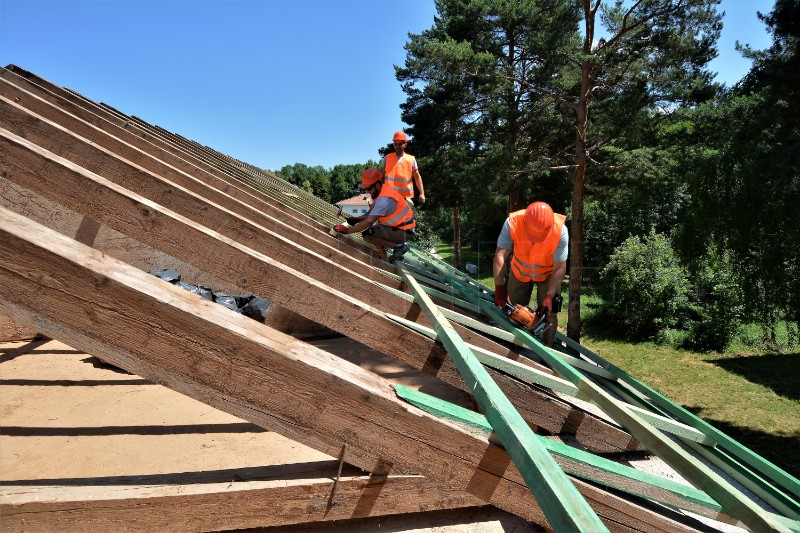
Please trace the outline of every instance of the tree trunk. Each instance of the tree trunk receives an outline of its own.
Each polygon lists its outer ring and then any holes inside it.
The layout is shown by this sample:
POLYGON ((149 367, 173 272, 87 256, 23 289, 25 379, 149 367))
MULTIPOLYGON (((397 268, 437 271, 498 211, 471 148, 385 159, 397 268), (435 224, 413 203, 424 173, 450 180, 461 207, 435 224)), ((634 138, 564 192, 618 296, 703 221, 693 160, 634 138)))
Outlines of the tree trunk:
POLYGON ((507 215, 514 212, 519 210, 527 206, 520 206, 520 198, 519 191, 515 189, 509 193, 507 205, 507 215))
POLYGON ((461 252, 461 241, 460 218, 460 211, 458 205, 457 205, 452 208, 453 218, 453 266, 458 269, 462 269, 461 252))
POLYGON ((582 65, 581 80, 581 89, 578 102, 576 128, 576 167, 572 199, 572 216, 570 234, 569 298, 568 311, 567 336, 577 342, 580 342, 581 326, 581 317, 580 300, 582 283, 583 265, 584 209, 584 188, 587 164, 589 155, 587 149, 588 109, 590 90, 591 63, 587 61, 582 65))

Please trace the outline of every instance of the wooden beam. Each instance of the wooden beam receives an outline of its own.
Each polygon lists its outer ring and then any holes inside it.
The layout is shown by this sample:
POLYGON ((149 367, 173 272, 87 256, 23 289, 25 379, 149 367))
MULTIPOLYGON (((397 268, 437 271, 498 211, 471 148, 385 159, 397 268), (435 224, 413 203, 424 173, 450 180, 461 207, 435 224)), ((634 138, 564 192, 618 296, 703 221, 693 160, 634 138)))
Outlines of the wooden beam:
POLYGON ((417 303, 421 306, 431 322, 435 324, 437 339, 446 346, 459 371, 475 396, 495 432, 498 436, 554 529, 568 531, 606 531, 605 527, 527 425, 467 346, 437 309, 418 283, 406 270, 400 261, 397 267, 407 285, 412 289, 417 303))
MULTIPOLYGON (((0 69, 0 94, 42 115, 59 121, 43 103, 47 103, 109 135, 115 137, 157 160, 231 196, 242 202, 291 226, 298 230, 322 235, 328 230, 327 226, 298 211, 278 202, 272 197, 191 157, 177 155, 173 146, 154 137, 131 125, 127 117, 120 119, 95 103, 54 85, 32 74, 18 69, 0 69)), ((343 253, 359 253, 363 256, 373 253, 372 248, 352 241, 340 240, 338 245, 343 253)), ((77 126, 73 123, 66 123, 69 130, 77 126)), ((170 176, 169 171, 162 168, 163 175, 170 176)), ((92 140, 91 135, 82 135, 92 140)), ((133 158, 136 164, 142 163, 133 158)))
MULTIPOLYGON (((776 483, 782 486, 796 496, 800 497, 800 481, 708 423, 635 378, 620 368, 607 361, 587 348, 563 335, 557 333, 556 339, 602 366, 632 388, 644 395, 657 406, 683 422, 704 433, 724 448, 735 457, 766 475, 776 483)), ((798 512, 798 503, 794 501, 792 506, 794 514, 798 512)))
MULTIPOLYGON (((84 214, 89 215, 122 233, 204 270, 228 282, 241 286, 244 292, 258 294, 314 321, 381 351, 387 351, 413 366, 438 376, 444 381, 463 389, 465 385, 442 349, 420 335, 412 334, 386 317, 384 313, 360 300, 362 292, 372 289, 368 282, 348 295, 233 240, 220 238, 219 234, 195 223, 114 184, 9 133, 0 134, 0 159, 7 179, 84 214), (207 252, 199 255, 197 249, 207 252)), ((572 408, 498 372, 498 380, 512 395, 528 420, 557 434, 570 419, 572 408)), ((587 434, 587 440, 598 439, 605 443, 621 439, 628 444, 631 438, 609 425, 606 432, 587 434)), ((418 314, 405 301, 399 314, 416 319, 418 314)), ((195 210, 209 213, 215 210, 214 206, 197 199, 195 210)), ((339 284, 318 265, 315 270, 329 282, 339 284)), ((259 247, 260 233, 254 231, 249 233, 253 246, 259 247)), ((487 346, 487 341, 479 336, 473 336, 478 345, 487 346)), ((305 254, 304 259, 312 262, 315 257, 305 254)), ((169 200, 176 192, 163 194, 169 200)), ((233 227, 245 223, 231 221, 233 227)))
POLYGON ((193 482, 184 479, 172 480, 170 476, 141 476, 134 482, 127 478, 95 478, 87 480, 85 485, 76 484, 79 480, 69 479, 69 485, 4 485, 0 490, 0 517, 4 531, 44 531, 56 529, 78 531, 217 531, 280 526, 459 508, 467 513, 481 502, 474 497, 419 476, 386 475, 371 476, 358 474, 352 466, 338 477, 338 460, 325 465, 315 464, 282 465, 257 469, 240 469, 221 472, 205 472, 193 482))
MULTIPOLYGON (((766 513, 754 502, 740 492, 718 474, 690 455, 631 410, 626 404, 617 400, 593 382, 589 381, 556 354, 544 348, 541 343, 523 329, 512 324, 502 312, 492 304, 480 302, 486 314, 507 327, 518 336, 556 371, 575 385, 588 397, 616 421, 626 428, 653 452, 695 486, 701 488, 722 505, 725 513, 742 521, 745 525, 758 531, 789 531, 785 526, 766 513)), ((457 281, 452 281, 456 287, 462 287, 462 294, 470 300, 469 290, 457 281)))
MULTIPOLYGON (((5 209, 0 212, 0 311, 23 323, 40 325, 43 332, 76 348, 102 357, 114 364, 226 412, 334 456, 346 445, 342 460, 369 471, 385 463, 397 474, 417 473, 527 519, 544 523, 544 517, 505 452, 486 440, 467 433, 397 399, 389 382, 342 360, 120 262, 5 209)), ((616 521, 666 531, 678 524, 576 480, 575 484, 611 529, 620 530, 616 521)))
MULTIPOLYGON (((471 351, 480 362, 492 368, 505 372, 529 383, 546 387, 556 392, 570 396, 585 399, 577 387, 568 381, 506 358, 498 356, 479 347, 468 345, 471 351)), ((655 427, 664 431, 691 441, 706 445, 713 445, 714 441, 695 429, 666 417, 655 414, 649 410, 629 404, 629 408, 655 427)), ((410 328, 431 338, 436 338, 436 332, 431 329, 392 315, 388 315, 394 320, 410 328)))

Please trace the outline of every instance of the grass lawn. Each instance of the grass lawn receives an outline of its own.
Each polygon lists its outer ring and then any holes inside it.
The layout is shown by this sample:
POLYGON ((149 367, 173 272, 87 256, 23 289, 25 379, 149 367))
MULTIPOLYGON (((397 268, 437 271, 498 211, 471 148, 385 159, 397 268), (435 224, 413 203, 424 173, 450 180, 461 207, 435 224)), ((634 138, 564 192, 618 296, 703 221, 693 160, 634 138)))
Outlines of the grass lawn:
MULTIPOLYGON (((602 317, 597 316, 597 297, 585 296, 581 300, 583 327, 581 342, 585 346, 714 426, 794 476, 800 478, 800 353, 775 353, 756 351, 737 346, 725 352, 696 352, 650 343, 635 343, 611 337, 602 327, 602 317)), ((494 287, 490 265, 480 264, 481 270, 474 278, 490 288, 494 287)), ((565 297, 565 309, 559 315, 559 330, 564 334, 567 321, 565 284, 562 290, 565 297)), ((443 247, 438 253, 446 260, 452 260, 452 248, 443 247)))

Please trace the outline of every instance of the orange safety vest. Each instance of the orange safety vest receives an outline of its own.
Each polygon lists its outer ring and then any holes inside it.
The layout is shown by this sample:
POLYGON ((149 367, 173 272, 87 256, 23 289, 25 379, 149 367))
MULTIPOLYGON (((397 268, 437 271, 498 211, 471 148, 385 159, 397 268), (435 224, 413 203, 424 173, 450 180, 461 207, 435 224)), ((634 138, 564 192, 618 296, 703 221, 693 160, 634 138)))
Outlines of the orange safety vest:
POLYGON ((378 197, 387 197, 395 200, 396 206, 395 210, 391 213, 387 215, 379 216, 378 219, 382 225, 394 227, 403 230, 408 230, 416 228, 416 220, 412 209, 408 202, 394 189, 384 184, 378 197))
POLYGON ((520 210, 509 215, 510 231, 513 244, 513 256, 511 264, 512 271, 517 279, 522 282, 532 281, 537 282, 544 281, 553 271, 553 255, 559 243, 566 216, 554 213, 554 221, 553 228, 543 242, 533 243, 525 230, 524 221, 525 210, 520 210))
POLYGON ((385 159, 385 168, 384 170, 385 182, 405 198, 413 198, 414 193, 413 188, 413 172, 415 157, 408 154, 404 154, 402 162, 398 163, 398 158, 396 153, 389 153, 385 159))

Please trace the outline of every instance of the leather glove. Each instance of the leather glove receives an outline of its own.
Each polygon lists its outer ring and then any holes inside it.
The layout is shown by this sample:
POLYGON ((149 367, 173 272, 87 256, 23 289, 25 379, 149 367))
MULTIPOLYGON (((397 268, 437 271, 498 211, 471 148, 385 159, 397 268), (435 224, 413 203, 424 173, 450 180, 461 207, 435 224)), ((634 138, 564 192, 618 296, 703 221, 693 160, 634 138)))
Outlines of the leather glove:
POLYGON ((341 224, 337 224, 334 228, 334 230, 340 233, 347 234, 349 233, 349 227, 346 226, 341 224))
POLYGON ((540 307, 542 313, 546 313, 547 315, 551 314, 553 307, 553 295, 547 294, 542 303, 540 307))
POLYGON ((346 220, 349 225, 352 226, 356 224, 361 221, 361 218, 357 217, 346 217, 346 220))
POLYGON ((508 297, 505 284, 502 284, 495 287, 494 300, 495 304, 499 307, 503 307, 507 301, 508 297))

